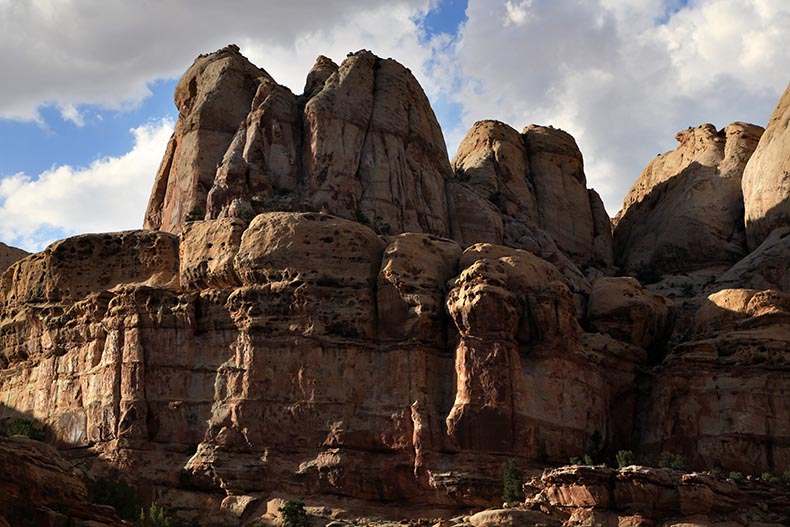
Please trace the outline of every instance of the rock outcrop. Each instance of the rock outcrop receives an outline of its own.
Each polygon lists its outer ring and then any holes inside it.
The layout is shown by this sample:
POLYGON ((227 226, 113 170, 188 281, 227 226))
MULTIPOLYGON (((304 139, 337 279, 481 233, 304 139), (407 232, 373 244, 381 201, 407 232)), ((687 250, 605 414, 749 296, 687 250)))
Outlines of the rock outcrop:
POLYGON ((582 156, 573 138, 563 130, 534 125, 526 127, 521 133, 499 121, 480 121, 475 124, 463 140, 453 161, 454 179, 447 185, 452 214, 450 220, 453 237, 463 244, 481 242, 498 243, 530 250, 545 257, 560 250, 577 264, 605 266, 612 264, 611 224, 598 195, 586 187, 582 156))
POLYGON ((3 312, 0 399, 46 424, 57 445, 92 449, 104 462, 124 469, 133 483, 153 486, 162 499, 192 514, 206 514, 218 523, 233 521, 234 514, 254 515, 260 496, 276 491, 461 505, 481 503, 498 492, 501 459, 510 455, 531 463, 560 462, 602 439, 623 446, 632 433, 635 398, 634 381, 646 352, 633 344, 582 331, 568 282, 553 265, 526 251, 480 243, 463 252, 457 243, 417 232, 382 238, 366 225, 324 214, 276 212, 257 215, 250 224, 232 218, 190 222, 179 238, 163 232, 142 231, 75 237, 12 265, 2 279, 3 312), (196 504, 184 486, 214 497, 196 504), (222 505, 249 495, 245 507, 222 505), (474 474, 463 471, 473 457, 474 474))
POLYGON ((790 84, 782 96, 770 119, 764 134, 744 171, 742 184, 745 210, 745 221, 747 242, 750 250, 757 248, 776 227, 790 227, 790 84))
POLYGON ((703 268, 735 263, 747 254, 743 223, 743 197, 741 189, 741 179, 744 168, 762 133, 761 127, 734 122, 718 132, 709 124, 677 133, 676 138, 680 144, 676 150, 660 155, 649 164, 627 195, 614 230, 614 251, 616 263, 626 272, 656 282, 660 275, 693 271, 703 268))
MULTIPOLYGON (((614 525, 638 527, 652 525, 683 526, 735 525, 780 527, 786 521, 790 512, 790 496, 782 483, 763 481, 737 481, 710 473, 685 473, 675 470, 649 468, 635 465, 616 470, 604 467, 580 466, 569 466, 547 471, 525 483, 527 498, 524 504, 514 511, 515 517, 524 512, 533 513, 529 525, 614 525)), ((508 509, 500 512, 508 515, 508 509)))
POLYGON ((217 165, 222 159, 240 124, 246 118, 260 84, 274 82, 266 72, 254 66, 240 55, 238 47, 230 46, 214 53, 198 57, 177 84, 174 98, 179 114, 179 118, 156 177, 145 218, 145 228, 158 229, 178 234, 186 219, 201 219, 205 215, 207 195, 213 184, 217 170, 217 165))
POLYGON ((307 79, 304 95, 297 97, 247 60, 234 45, 207 56, 200 56, 179 82, 175 97, 180 116, 157 177, 145 219, 145 227, 179 233, 182 225, 191 220, 230 217, 248 218, 263 211, 322 211, 366 223, 383 233, 418 232, 440 235, 449 233, 444 183, 451 173, 442 133, 425 94, 410 71, 392 59, 382 59, 365 50, 350 55, 339 67, 321 55, 307 79))

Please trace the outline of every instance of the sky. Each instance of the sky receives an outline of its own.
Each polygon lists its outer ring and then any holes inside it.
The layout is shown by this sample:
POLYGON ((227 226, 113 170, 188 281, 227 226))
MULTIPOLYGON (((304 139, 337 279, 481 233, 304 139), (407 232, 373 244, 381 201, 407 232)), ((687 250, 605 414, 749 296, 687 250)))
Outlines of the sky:
POLYGON ((720 128, 736 120, 765 125, 790 77, 790 3, 786 0, 292 0, 168 0, 0 0, 0 241, 35 252, 55 240, 75 234, 140 228, 155 174, 178 115, 171 98, 177 80, 197 56, 236 42, 247 57, 297 94, 302 92, 305 77, 319 53, 339 62, 350 52, 368 48, 379 56, 395 58, 413 71, 425 90, 441 123, 451 158, 467 130, 479 119, 498 119, 519 130, 529 124, 553 125, 573 134, 584 156, 588 186, 600 192, 610 216, 616 214, 626 193, 647 163, 659 153, 675 148, 676 131, 709 122, 720 128))

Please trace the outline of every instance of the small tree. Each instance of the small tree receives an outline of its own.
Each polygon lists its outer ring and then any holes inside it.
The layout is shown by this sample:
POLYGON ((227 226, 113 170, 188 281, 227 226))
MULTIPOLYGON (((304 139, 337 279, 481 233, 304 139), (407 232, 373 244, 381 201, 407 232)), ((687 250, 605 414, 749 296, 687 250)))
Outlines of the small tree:
POLYGON ((155 501, 151 505, 147 514, 144 509, 140 509, 140 514, 138 522, 136 523, 136 527, 173 527, 172 519, 166 514, 164 507, 158 506, 155 501))
POLYGON ((682 455, 678 454, 673 454, 669 452, 662 452, 659 461, 659 467, 661 468, 677 470, 685 470, 685 461, 682 455))
POLYGON ((309 527, 309 521, 303 498, 287 500, 284 506, 278 509, 280 513, 282 513, 285 527, 309 527))
POLYGON ((616 455, 616 459, 618 468, 622 468, 628 466, 636 464, 636 457, 632 451, 628 450, 620 450, 616 455))
POLYGON ((505 464, 503 468, 503 500, 508 503, 520 501, 523 497, 522 486, 522 480, 523 476, 514 459, 510 459, 505 464))

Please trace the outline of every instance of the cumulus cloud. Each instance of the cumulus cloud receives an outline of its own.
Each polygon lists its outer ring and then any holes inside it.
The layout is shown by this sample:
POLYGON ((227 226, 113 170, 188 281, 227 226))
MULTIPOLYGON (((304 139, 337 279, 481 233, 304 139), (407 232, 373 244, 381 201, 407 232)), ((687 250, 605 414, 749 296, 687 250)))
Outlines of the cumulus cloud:
POLYGON ((601 193, 611 215, 617 212, 628 189, 655 154, 674 148, 676 131, 710 121, 720 128, 736 119, 764 125, 790 77, 790 5, 784 0, 701 0, 687 3, 679 0, 556 0, 545 2, 469 0, 467 22, 448 51, 441 69, 452 89, 445 93, 463 108, 461 123, 455 130, 445 130, 452 152, 463 133, 476 119, 495 118, 509 123, 518 129, 530 123, 553 124, 573 133, 585 157, 588 183, 601 193))
POLYGON ((417 17, 429 8, 432 0, 368 0, 363 4, 355 0, 295 0, 284 2, 241 0, 231 3, 212 0, 176 0, 164 2, 131 2, 124 0, 92 0, 68 1, 31 0, 0 2, 0 68, 3 72, 3 81, 0 85, 0 118, 37 121, 41 105, 51 105, 61 109, 62 116, 79 124, 78 104, 95 104, 112 109, 127 109, 151 94, 147 84, 156 79, 179 76, 199 53, 212 51, 230 43, 247 44, 259 63, 277 78, 282 71, 284 83, 300 92, 306 73, 316 56, 330 48, 339 55, 362 47, 388 49, 402 56, 418 50, 419 35, 408 17, 417 17))
POLYGON ((35 176, 19 173, 0 180, 0 237, 9 244, 36 252, 58 238, 86 232, 107 232, 139 227, 142 219, 157 168, 174 125, 171 120, 164 119, 140 126, 129 131, 134 135, 134 147, 127 153, 118 157, 109 157, 97 160, 86 167, 58 166, 35 176))

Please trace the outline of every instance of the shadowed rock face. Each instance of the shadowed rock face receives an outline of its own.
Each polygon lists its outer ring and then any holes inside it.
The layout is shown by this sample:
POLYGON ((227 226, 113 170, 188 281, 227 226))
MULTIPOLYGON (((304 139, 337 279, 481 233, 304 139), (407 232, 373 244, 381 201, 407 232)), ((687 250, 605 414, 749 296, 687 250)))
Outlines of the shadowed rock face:
POLYGON ((742 182, 744 199, 746 232, 749 249, 753 250, 762 243, 775 228, 790 225, 790 84, 785 91, 771 117, 758 146, 745 169, 742 182))
POLYGON ((250 63, 232 46, 197 59, 178 84, 175 97, 180 117, 159 171, 146 215, 145 227, 178 233, 185 221, 229 217, 247 217, 263 211, 322 211, 366 223, 383 233, 415 232, 448 235, 444 180, 451 174, 443 136, 424 92, 408 69, 390 59, 382 59, 365 50, 351 55, 339 66, 321 56, 307 78, 304 95, 298 97, 250 63))
POLYGON ((747 253, 743 225, 743 198, 741 190, 741 177, 745 166, 762 132, 760 127, 734 122, 719 132, 710 124, 677 133, 676 138, 680 144, 676 150, 659 156, 649 164, 627 195, 614 232, 614 250, 616 263, 626 272, 653 281, 663 274, 690 271, 717 265, 732 265, 747 253))

